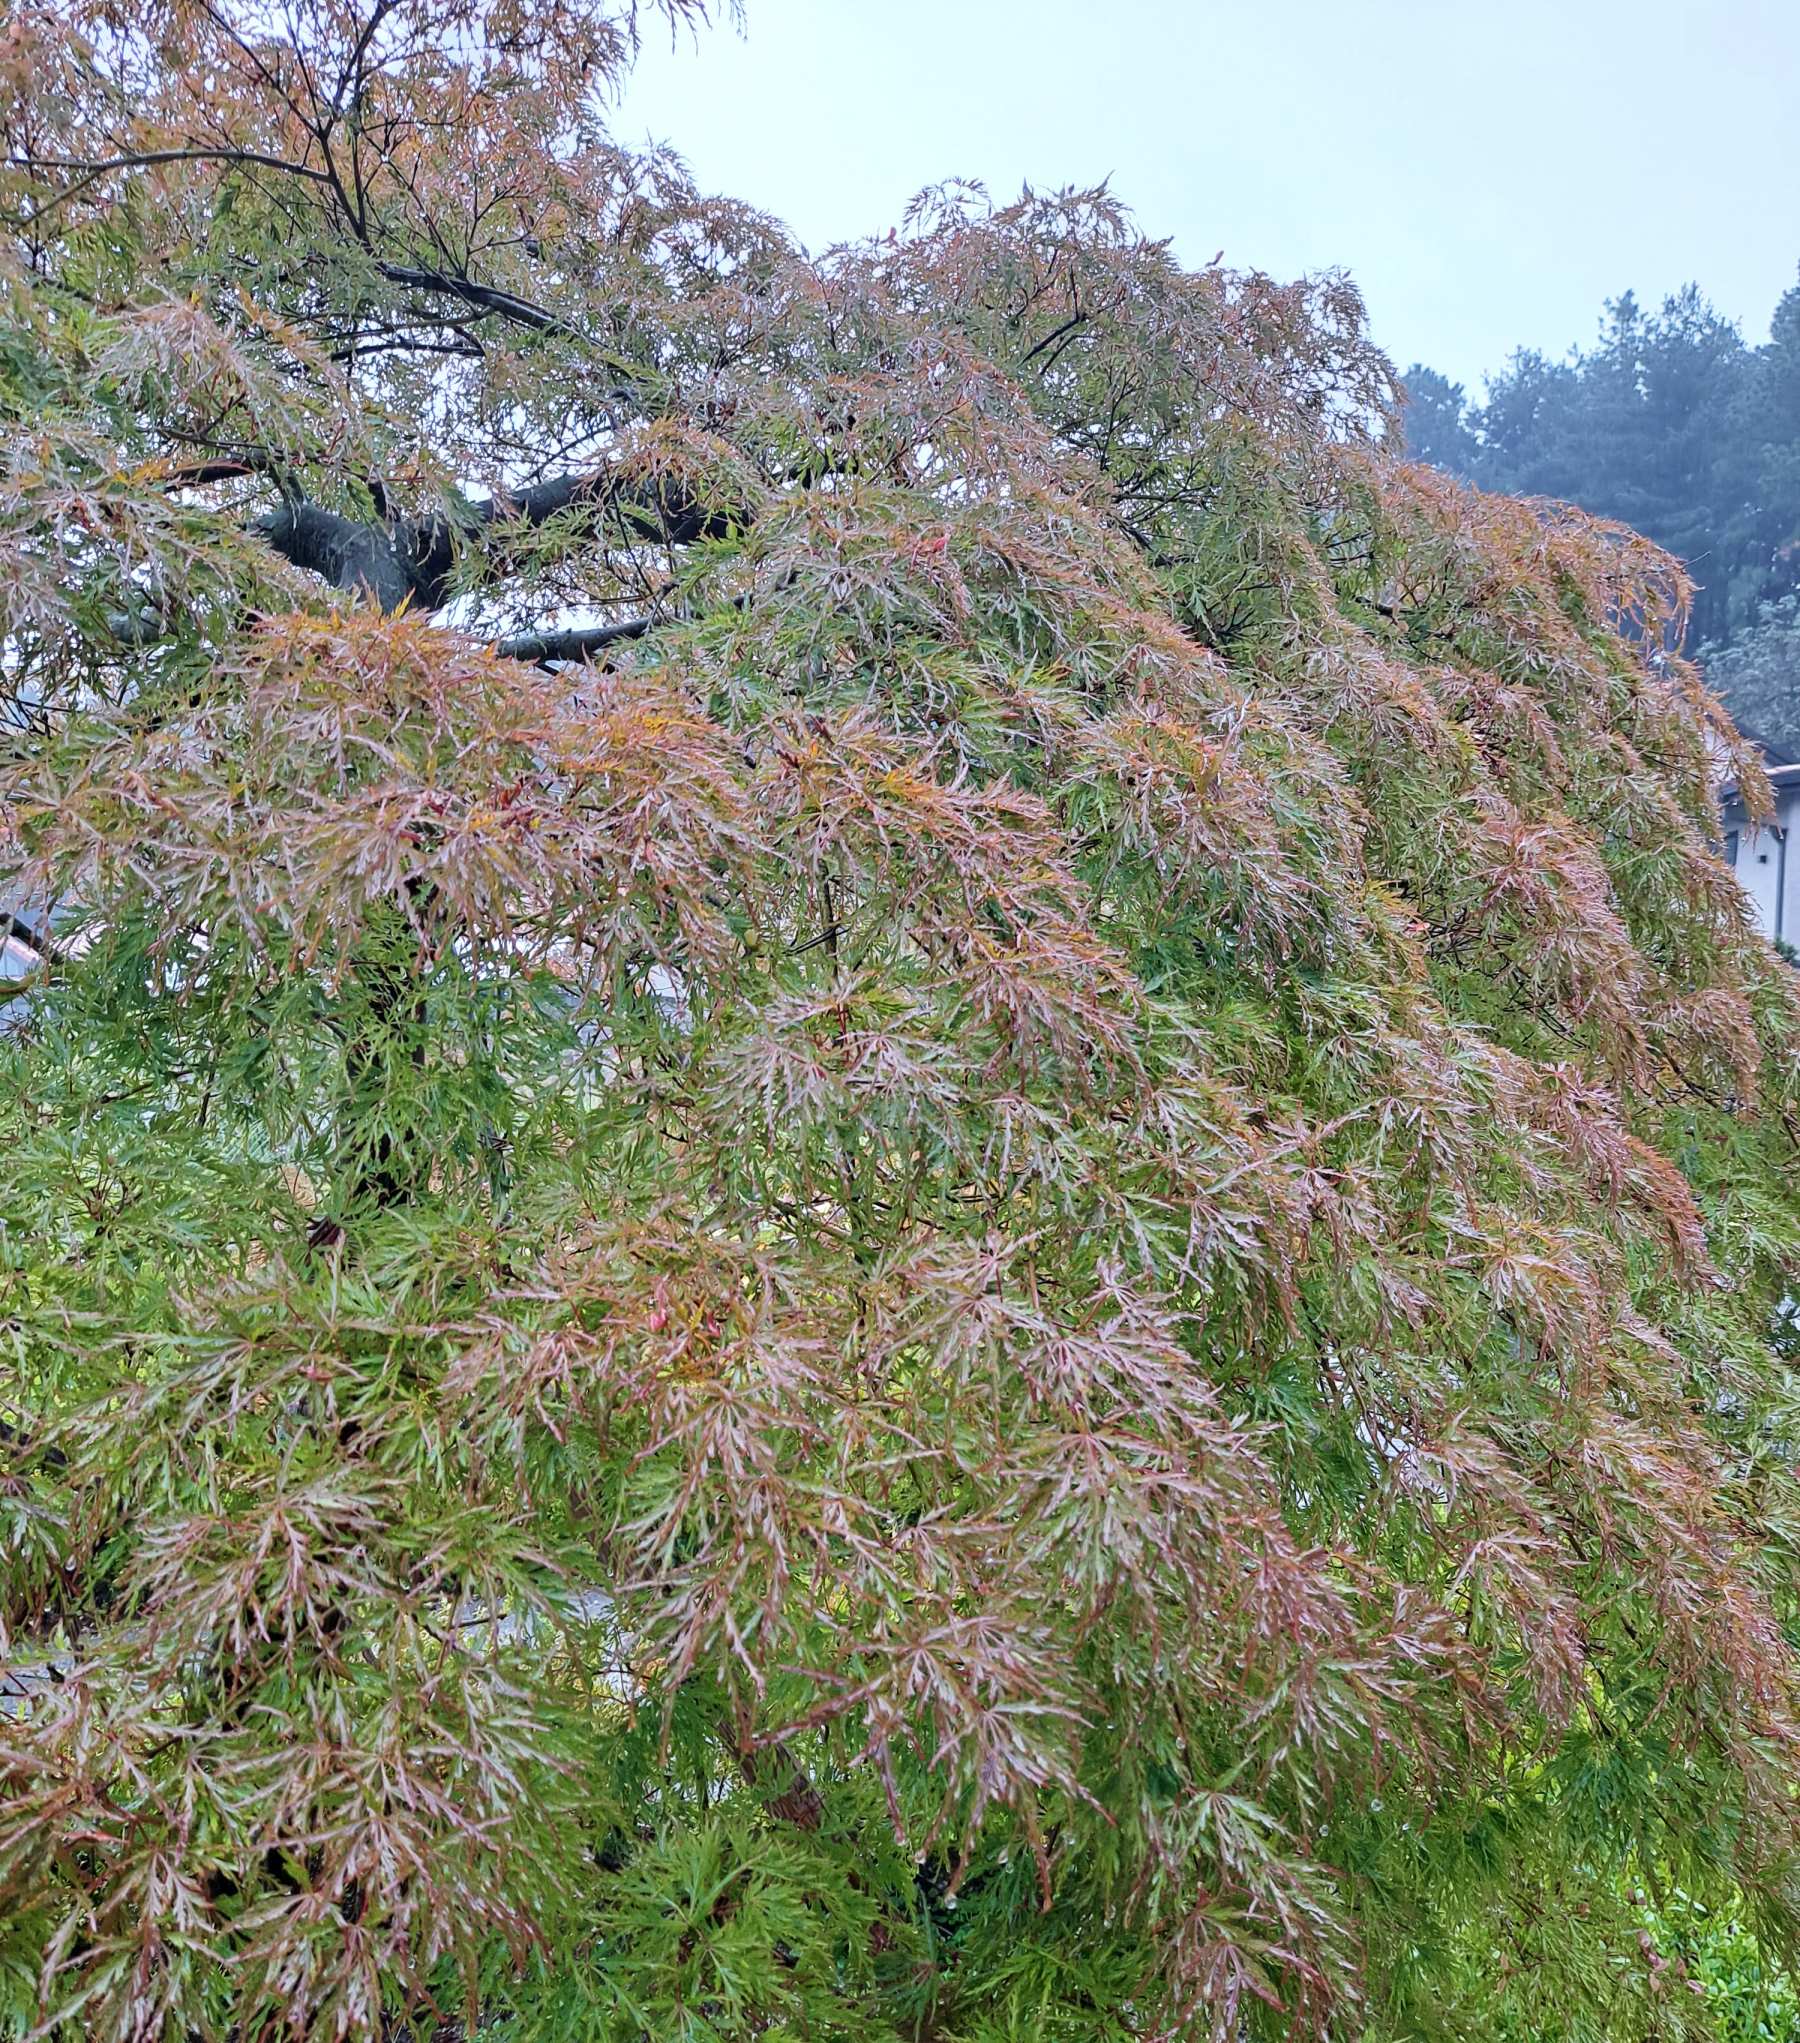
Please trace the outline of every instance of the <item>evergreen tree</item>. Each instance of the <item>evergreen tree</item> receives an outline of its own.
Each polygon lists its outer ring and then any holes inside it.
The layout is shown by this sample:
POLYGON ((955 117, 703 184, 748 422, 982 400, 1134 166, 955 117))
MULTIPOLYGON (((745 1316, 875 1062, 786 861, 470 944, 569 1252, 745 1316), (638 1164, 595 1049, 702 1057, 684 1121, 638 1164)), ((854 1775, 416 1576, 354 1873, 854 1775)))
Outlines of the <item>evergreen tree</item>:
POLYGON ((1556 498, 1639 529, 1684 562, 1699 586, 1691 618, 1695 642, 1723 643, 1757 618, 1760 608, 1800 586, 1800 377, 1793 354, 1800 325, 1800 290, 1782 300, 1766 347, 1752 350, 1691 284, 1648 314, 1630 292, 1609 304, 1596 345, 1559 362, 1522 351, 1475 405, 1432 371, 1417 366, 1409 372, 1404 434, 1412 456, 1495 490, 1556 498))
POLYGON ((1403 392, 1401 417, 1404 449, 1408 457, 1462 476, 1473 476, 1481 448, 1469 420, 1470 408, 1464 385, 1453 383, 1436 371, 1416 363, 1407 373, 1403 392))
POLYGON ((1739 632, 1727 645, 1702 649, 1709 683, 1721 694, 1743 731, 1792 751, 1800 752, 1800 595, 1792 595, 1764 606, 1757 621, 1739 632))
POLYGON ((1800 1000, 1710 849, 1720 710, 1664 643, 1683 622, 1680 571, 1624 528, 1471 490, 1385 453, 1396 393, 1349 285, 1184 270, 1103 194, 927 194, 898 234, 810 262, 773 223, 612 142, 597 104, 637 25, 570 0, 67 0, 10 22, 1 55, 0 887, 47 955, 0 1038, 0 1655, 0 2021, 38 2037, 956 2038, 1729 2036, 1727 1977, 1775 1978, 1794 1950, 1800 1857, 1793 1274, 1800 1247, 1800 1000))

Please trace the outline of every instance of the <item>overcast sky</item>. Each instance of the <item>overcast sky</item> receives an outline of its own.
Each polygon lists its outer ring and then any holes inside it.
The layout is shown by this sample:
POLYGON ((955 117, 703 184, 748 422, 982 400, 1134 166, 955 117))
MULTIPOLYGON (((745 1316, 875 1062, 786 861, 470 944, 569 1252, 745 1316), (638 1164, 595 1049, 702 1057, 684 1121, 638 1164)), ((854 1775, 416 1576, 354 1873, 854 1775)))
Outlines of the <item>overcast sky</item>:
POLYGON ((978 177, 997 195, 1108 178, 1142 223, 1198 266, 1213 257, 1285 276, 1341 265, 1364 290, 1376 336, 1402 366, 1420 358, 1476 388, 1520 344, 1558 353, 1593 334, 1603 299, 1630 287, 1652 300, 1692 278, 1756 341, 1800 260, 1800 0, 1008 0, 745 0, 745 32, 717 28, 671 48, 655 29, 615 116, 620 139, 671 141, 703 182, 779 214, 810 248, 888 228, 920 186, 951 176, 978 177))

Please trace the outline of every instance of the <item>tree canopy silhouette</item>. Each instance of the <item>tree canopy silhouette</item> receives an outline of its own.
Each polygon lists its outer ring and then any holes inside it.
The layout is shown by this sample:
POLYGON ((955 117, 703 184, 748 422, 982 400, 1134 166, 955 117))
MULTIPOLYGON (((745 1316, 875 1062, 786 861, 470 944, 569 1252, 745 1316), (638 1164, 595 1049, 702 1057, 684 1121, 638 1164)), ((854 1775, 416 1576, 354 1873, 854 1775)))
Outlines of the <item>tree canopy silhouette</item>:
POLYGON ((891 237, 810 259, 772 222, 609 138, 600 101, 639 25, 575 0, 55 0, 0 45, 0 640, 0 889, 46 956, 0 1040, 1 1583, 0 2010, 37 2035, 951 2039, 1705 2035, 1708 2004, 1657 1924, 1710 1907, 1780 1961, 1797 1909, 1796 1419, 1786 1307, 1800 1234, 1795 991, 1709 847, 1723 715, 1667 644, 1687 601, 1680 570, 1622 526, 1475 492, 1387 453, 1396 389, 1348 284, 1186 270, 1103 193, 929 192, 891 237))

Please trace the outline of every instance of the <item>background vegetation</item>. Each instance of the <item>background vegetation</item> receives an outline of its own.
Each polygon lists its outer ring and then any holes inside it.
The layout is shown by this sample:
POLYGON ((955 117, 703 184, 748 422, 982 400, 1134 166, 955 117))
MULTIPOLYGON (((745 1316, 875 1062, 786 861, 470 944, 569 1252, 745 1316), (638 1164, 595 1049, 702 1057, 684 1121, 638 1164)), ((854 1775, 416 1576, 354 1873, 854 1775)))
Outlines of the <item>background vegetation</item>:
POLYGON ((1769 341, 1752 348, 1692 284, 1650 312, 1629 292, 1608 304, 1596 343, 1559 361, 1524 350, 1493 380, 1479 402, 1427 366, 1415 365, 1406 376, 1405 442, 1413 454, 1488 489, 1556 498, 1632 525, 1683 560, 1697 584, 1691 635, 1709 679, 1744 725, 1792 749, 1800 749, 1800 289, 1789 290, 1773 311, 1769 341))

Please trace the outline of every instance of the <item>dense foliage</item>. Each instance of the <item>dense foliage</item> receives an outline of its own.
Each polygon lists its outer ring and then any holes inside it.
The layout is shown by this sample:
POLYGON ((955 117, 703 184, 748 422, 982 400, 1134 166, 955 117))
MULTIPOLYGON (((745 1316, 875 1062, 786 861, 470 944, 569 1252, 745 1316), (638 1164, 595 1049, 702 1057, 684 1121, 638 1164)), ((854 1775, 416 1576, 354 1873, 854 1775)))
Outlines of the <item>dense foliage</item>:
MULTIPOLYGON (((1631 525, 1683 560, 1699 585, 1693 609, 1693 640, 1719 648, 1756 623, 1764 608, 1800 592, 1800 285, 1789 291, 1774 310, 1769 341, 1754 348, 1691 285, 1650 313, 1629 293, 1609 305, 1596 344, 1558 361, 1524 350, 1489 384, 1483 403, 1428 367, 1408 371, 1404 434, 1414 455, 1491 490, 1554 497, 1631 525)), ((1800 735, 1800 667, 1796 663, 1781 721, 1800 735)))
POLYGON ((1784 1306, 1800 1242, 1800 1005, 1709 848, 1721 713, 1664 643, 1682 620, 1679 572, 1626 530, 1472 491, 1384 453, 1395 393, 1348 286, 1184 270, 1101 195, 931 194, 889 239, 806 261, 776 226, 612 145, 596 107, 633 27, 554 0, 58 0, 0 49, 0 602, 7 696, 0 885, 49 957, 0 1042, 3 1642, 13 1696, 0 1721, 0 2010, 52 2038, 428 2035, 439 2024, 511 2038, 1681 2037, 1746 2033, 1727 1971, 1777 1984, 1800 1921, 1796 1407, 1784 1306))

